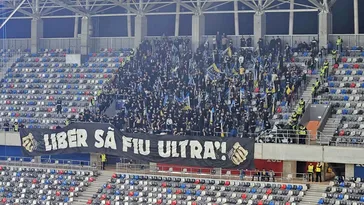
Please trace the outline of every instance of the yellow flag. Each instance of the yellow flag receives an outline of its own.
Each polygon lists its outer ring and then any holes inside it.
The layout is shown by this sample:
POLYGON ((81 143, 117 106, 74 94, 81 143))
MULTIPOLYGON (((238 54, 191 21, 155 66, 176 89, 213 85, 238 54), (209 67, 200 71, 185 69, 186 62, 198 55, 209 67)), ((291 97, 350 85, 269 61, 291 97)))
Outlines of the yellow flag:
POLYGON ((242 67, 239 69, 240 75, 243 75, 245 71, 246 70, 242 67))
POLYGON ((239 74, 233 67, 233 75, 239 75, 239 74))
POLYGON ((215 62, 213 65, 212 63, 212 66, 215 72, 219 73, 222 71, 216 66, 215 62))
POLYGON ((222 138, 226 136, 225 135, 223 128, 223 124, 221 122, 221 136, 222 138))
POLYGON ((187 105, 183 107, 182 110, 184 111, 191 110, 191 107, 187 105))
POLYGON ((232 55, 232 51, 230 47, 228 47, 228 51, 227 52, 229 57, 233 56, 232 55))

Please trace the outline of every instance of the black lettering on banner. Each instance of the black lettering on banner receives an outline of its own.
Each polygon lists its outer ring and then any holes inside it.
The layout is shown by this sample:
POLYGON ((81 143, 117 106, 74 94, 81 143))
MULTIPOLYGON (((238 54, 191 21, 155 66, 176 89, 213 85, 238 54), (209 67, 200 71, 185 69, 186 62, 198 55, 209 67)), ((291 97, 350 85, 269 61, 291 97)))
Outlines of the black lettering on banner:
MULTIPOLYGON (((24 156, 34 156, 58 154, 85 153, 102 153, 136 160, 140 160, 158 163, 167 163, 188 166, 213 167, 246 169, 250 169, 254 168, 254 139, 242 138, 229 138, 194 136, 187 136, 157 135, 133 133, 125 133, 115 129, 112 125, 99 123, 74 123, 64 128, 56 130, 40 129, 21 129, 20 134, 24 156)), ((269 160, 266 162, 274 162, 269 160)))

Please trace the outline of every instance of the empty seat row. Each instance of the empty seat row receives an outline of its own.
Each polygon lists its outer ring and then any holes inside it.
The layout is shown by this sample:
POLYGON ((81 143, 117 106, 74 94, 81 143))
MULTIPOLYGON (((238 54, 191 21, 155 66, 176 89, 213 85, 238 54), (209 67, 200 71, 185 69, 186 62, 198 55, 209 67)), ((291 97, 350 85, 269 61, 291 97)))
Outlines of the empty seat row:
MULTIPOLYGON (((40 95, 15 95, 17 94, 11 95, 0 95, 0 98, 5 100, 5 101, 9 100, 13 100, 9 103, 14 104, 16 104, 15 100, 38 100, 45 101, 43 100, 52 101, 52 102, 58 99, 60 99, 63 101, 71 101, 75 100, 79 101, 78 97, 73 95, 56 96, 40 95)), ((93 97, 91 96, 86 99, 86 97, 81 97, 81 101, 86 100, 90 101, 93 97)), ((71 105, 69 104, 63 104, 66 105, 71 105)), ((42 103, 41 103, 42 105, 44 104, 42 103)), ((46 104, 45 102, 44 105, 46 104)))
POLYGON ((41 64, 36 66, 38 68, 21 68, 17 67, 11 68, 8 69, 8 72, 21 73, 42 73, 46 74, 53 73, 53 74, 60 73, 79 73, 80 76, 80 74, 91 73, 112 73, 113 71, 113 69, 107 68, 109 69, 101 68, 82 68, 84 67, 78 68, 71 68, 63 67, 62 65, 58 66, 62 68, 40 68, 43 67, 41 64))
POLYGON ((107 184, 104 184, 90 200, 86 203, 95 205, 102 204, 123 204, 127 203, 158 204, 198 204, 202 203, 244 204, 265 204, 269 205, 282 204, 294 204, 299 203, 307 190, 307 186, 303 185, 274 183, 246 182, 242 182, 231 180, 222 180, 206 179, 190 178, 153 176, 143 175, 114 174, 107 184))
POLYGON ((7 73, 5 76, 9 78, 50 78, 67 78, 84 79, 82 78, 91 79, 97 78, 99 79, 106 78, 110 78, 113 76, 110 74, 52 74, 37 74, 33 73, 29 74, 19 73, 12 74, 14 73, 7 73))
MULTIPOLYGON (((37 89, 59 89, 78 90, 86 89, 88 90, 92 90, 100 88, 102 86, 88 85, 84 84, 82 85, 75 84, 77 85, 71 84, 44 84, 36 83, 38 84, 19 83, 14 84, 12 83, 5 83, 0 86, 3 88, 18 88, 37 89)), ((96 83, 101 84, 103 84, 104 80, 100 80, 96 83)))
POLYGON ((85 95, 87 96, 92 95, 96 95, 98 91, 88 91, 90 90, 82 91, 77 91, 76 89, 70 90, 64 90, 61 88, 58 88, 63 90, 60 90, 42 89, 34 89, 30 90, 24 89, 4 89, 0 90, 0 94, 22 94, 22 95, 26 94, 45 95, 85 95))
POLYGON ((364 204, 364 185, 364 178, 352 178, 349 180, 340 182, 336 180, 335 181, 331 181, 329 185, 326 189, 322 196, 324 196, 318 202, 318 204, 328 204, 359 205, 364 204))
POLYGON ((8 166, 0 166, 0 191, 1 203, 12 204, 25 204, 29 203, 36 204, 47 204, 51 205, 63 203, 70 203, 75 200, 73 198, 81 195, 80 193, 86 190, 89 185, 99 176, 98 172, 66 170, 45 169, 37 168, 31 168, 8 166))

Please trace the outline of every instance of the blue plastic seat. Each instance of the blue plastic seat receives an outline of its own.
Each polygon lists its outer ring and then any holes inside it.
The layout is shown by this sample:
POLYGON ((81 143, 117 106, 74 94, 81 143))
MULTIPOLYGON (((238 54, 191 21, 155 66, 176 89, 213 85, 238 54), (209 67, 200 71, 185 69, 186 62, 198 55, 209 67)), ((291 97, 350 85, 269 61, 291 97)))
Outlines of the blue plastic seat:
POLYGON ((350 70, 346 70, 345 75, 351 75, 352 71, 350 70))
POLYGON ((349 65, 348 64, 344 64, 343 67, 344 68, 349 68, 349 65))
POLYGON ((343 98, 344 101, 348 101, 349 100, 349 96, 345 95, 343 98))
POLYGON ((360 199, 361 202, 364 202, 364 196, 361 196, 360 199))

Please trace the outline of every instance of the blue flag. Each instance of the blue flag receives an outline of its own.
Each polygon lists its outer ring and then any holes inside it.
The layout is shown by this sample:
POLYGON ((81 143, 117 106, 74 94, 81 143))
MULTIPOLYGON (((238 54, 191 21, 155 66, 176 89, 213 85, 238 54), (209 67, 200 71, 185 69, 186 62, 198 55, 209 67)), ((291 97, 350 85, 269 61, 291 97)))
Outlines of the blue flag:
POLYGON ((168 97, 167 93, 164 97, 163 104, 163 106, 167 106, 166 105, 168 101, 168 97))

